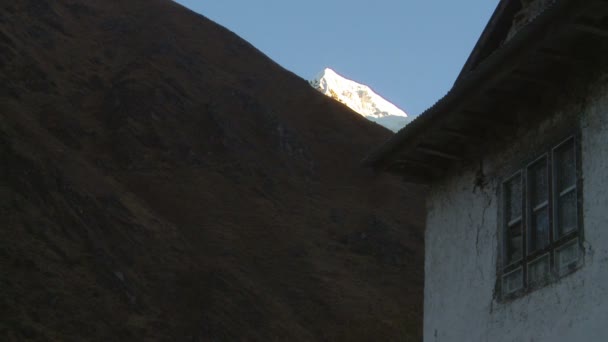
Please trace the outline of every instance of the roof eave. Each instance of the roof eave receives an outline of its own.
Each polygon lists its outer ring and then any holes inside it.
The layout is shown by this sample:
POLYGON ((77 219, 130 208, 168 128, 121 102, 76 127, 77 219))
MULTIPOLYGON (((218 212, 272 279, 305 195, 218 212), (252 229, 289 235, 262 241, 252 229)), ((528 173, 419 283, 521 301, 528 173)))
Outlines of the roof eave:
POLYGON ((456 79, 455 83, 457 83, 476 67, 481 61, 483 57, 483 53, 489 49, 494 49, 504 40, 512 23, 512 17, 521 7, 520 1, 511 0, 501 0, 498 4, 496 8, 465 63, 456 79))
POLYGON ((482 62, 472 71, 455 84, 448 94, 427 110, 415 120, 401 130, 363 161, 364 165, 370 166, 376 169, 382 170, 386 169, 386 165, 396 154, 413 147, 419 142, 422 136, 447 114, 458 109, 468 100, 481 94, 483 89, 486 89, 516 67, 528 54, 528 48, 549 35, 552 31, 562 29, 566 25, 551 25, 567 19, 578 3, 574 0, 562 0, 557 2, 540 16, 482 62))

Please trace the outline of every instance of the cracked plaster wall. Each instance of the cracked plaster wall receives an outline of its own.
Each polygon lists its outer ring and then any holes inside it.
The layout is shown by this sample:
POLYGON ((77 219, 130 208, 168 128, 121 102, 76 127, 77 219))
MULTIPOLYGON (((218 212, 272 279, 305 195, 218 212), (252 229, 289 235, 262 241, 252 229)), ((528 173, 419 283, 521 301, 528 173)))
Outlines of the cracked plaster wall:
POLYGON ((608 341, 608 77, 603 77, 592 89, 584 99, 567 103, 551 117, 527 132, 520 132, 506 150, 485 157, 482 164, 486 182, 484 189, 474 186, 480 166, 463 169, 433 186, 428 201, 426 240, 424 318, 424 340, 431 342, 466 341, 519 341, 529 342, 552 341, 608 341), (574 273, 513 301, 499 302, 494 295, 498 257, 498 188, 501 181, 536 157, 555 141, 548 137, 566 138, 564 134, 577 125, 580 129, 582 171, 584 230, 584 265, 574 273))

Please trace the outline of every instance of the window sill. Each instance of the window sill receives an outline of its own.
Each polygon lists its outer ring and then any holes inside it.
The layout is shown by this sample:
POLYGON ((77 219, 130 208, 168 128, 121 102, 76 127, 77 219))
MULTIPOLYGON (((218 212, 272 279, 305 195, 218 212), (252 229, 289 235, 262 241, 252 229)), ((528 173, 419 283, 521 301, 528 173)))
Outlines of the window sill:
MULTIPOLYGON (((579 261, 570 265, 566 269, 561 270, 561 275, 556 272, 552 272, 544 281, 536 283, 525 288, 520 289, 508 294, 503 295, 499 297, 496 301, 501 304, 507 304, 530 295, 539 290, 541 290, 557 284, 584 267, 584 261, 582 257, 579 261)), ((498 279, 502 278, 499 275, 498 279)), ((497 291, 498 294, 501 291, 497 291)))

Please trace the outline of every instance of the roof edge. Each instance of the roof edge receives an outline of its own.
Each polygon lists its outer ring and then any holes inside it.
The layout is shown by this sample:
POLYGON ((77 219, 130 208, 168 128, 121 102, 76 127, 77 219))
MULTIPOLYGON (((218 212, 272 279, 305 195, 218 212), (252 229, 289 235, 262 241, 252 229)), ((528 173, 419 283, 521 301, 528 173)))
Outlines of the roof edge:
POLYGON ((550 24, 560 17, 568 15, 573 6, 577 4, 577 0, 557 0, 554 5, 546 10, 544 14, 529 24, 499 49, 489 56, 464 78, 455 84, 447 94, 424 112, 417 118, 398 132, 361 162, 363 165, 377 169, 381 169, 392 155, 405 145, 414 144, 419 141, 424 132, 434 124, 437 117, 449 112, 455 107, 463 103, 467 97, 477 94, 483 86, 490 85, 504 75, 505 71, 498 74, 494 72, 498 66, 504 66, 506 60, 511 66, 511 71, 526 54, 525 47, 536 41, 545 37, 554 27, 550 24))
POLYGON ((507 0, 501 0, 498 4, 466 61, 456 79, 455 84, 462 80, 466 74, 470 72, 478 65, 482 62, 483 54, 492 40, 499 40, 494 44, 499 44, 506 36, 514 15, 521 7, 521 3, 519 1, 507 0), (505 32, 500 32, 501 28, 505 29, 504 25, 507 25, 505 32))

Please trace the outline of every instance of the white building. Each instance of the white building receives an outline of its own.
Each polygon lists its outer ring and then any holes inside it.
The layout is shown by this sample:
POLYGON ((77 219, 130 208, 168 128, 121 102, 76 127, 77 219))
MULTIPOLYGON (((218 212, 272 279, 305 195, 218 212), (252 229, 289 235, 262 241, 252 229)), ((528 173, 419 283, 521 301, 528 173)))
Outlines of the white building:
POLYGON ((466 341, 552 341, 608 341, 608 1, 594 0, 503 0, 499 4, 452 89, 446 96, 403 129, 368 159, 367 163, 380 170, 401 174, 409 182, 429 184, 425 253, 424 340, 435 342, 466 341))

